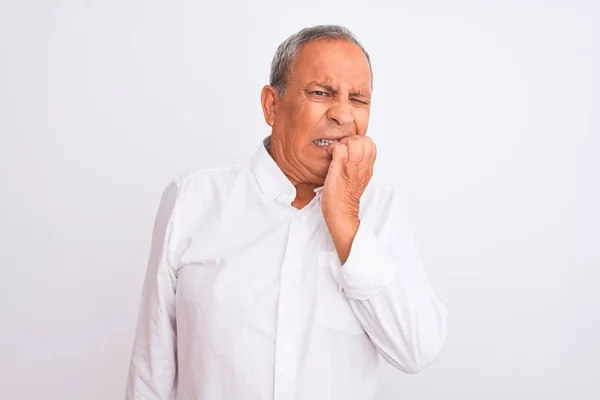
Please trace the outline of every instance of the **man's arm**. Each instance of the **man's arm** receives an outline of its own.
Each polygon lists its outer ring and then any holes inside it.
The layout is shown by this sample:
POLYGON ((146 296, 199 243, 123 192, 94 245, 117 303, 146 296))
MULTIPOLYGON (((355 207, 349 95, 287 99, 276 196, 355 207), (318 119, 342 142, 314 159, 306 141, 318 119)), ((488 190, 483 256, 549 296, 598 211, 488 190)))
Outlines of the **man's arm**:
POLYGON ((156 218, 152 238, 151 250, 144 283, 126 390, 126 400, 171 400, 175 398, 177 369, 176 364, 175 290, 176 284, 175 271, 172 265, 169 243, 172 227, 172 217, 178 192, 176 186, 173 182, 164 191, 156 218))
POLYGON ((427 367, 441 349, 445 340, 447 319, 446 307, 438 300, 427 279, 418 250, 405 218, 401 216, 399 204, 395 204, 387 226, 379 236, 375 236, 366 225, 349 219, 346 223, 330 224, 336 227, 329 230, 341 256, 332 262, 331 269, 335 279, 344 290, 357 317, 373 343, 384 359, 397 368, 408 373, 416 373, 427 367), (342 265, 343 254, 349 254, 342 265), (350 248, 344 249, 345 243, 350 243, 350 248))
POLYGON ((326 223, 339 257, 331 266, 333 275, 349 299, 353 310, 379 352, 389 363, 408 373, 416 373, 426 367, 441 349, 445 340, 447 315, 446 308, 436 297, 427 280, 415 242, 409 230, 407 220, 403 218, 397 196, 392 196, 386 225, 377 236, 359 219, 360 199, 372 175, 376 154, 376 147, 369 137, 353 135, 329 146, 328 151, 332 159, 323 189, 321 206, 326 223))

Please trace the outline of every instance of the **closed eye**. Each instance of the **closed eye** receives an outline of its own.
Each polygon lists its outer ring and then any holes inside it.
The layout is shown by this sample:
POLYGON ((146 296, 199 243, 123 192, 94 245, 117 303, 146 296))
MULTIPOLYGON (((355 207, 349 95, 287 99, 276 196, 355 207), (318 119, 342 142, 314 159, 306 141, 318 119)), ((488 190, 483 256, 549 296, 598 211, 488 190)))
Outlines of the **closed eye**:
POLYGON ((370 103, 367 101, 361 100, 357 98, 353 98, 352 101, 363 105, 367 105, 370 103))

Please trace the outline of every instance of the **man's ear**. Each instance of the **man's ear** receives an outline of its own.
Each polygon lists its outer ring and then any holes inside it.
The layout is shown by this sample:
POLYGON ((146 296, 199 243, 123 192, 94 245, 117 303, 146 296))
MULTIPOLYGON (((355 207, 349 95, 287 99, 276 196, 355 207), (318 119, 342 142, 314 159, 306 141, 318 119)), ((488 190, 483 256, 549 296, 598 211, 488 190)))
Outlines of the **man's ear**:
POLYGON ((268 85, 263 87, 261 94, 261 103, 265 120, 267 124, 271 127, 274 125, 280 99, 278 94, 276 90, 272 86, 268 85))

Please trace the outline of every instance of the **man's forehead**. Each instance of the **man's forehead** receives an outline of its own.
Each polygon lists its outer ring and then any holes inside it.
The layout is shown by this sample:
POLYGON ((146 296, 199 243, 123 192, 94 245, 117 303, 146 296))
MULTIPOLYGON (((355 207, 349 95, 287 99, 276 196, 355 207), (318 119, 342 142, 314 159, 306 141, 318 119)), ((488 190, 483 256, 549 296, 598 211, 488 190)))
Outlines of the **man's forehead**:
POLYGON ((326 84, 327 86, 340 88, 351 85, 353 89, 365 91, 371 89, 371 72, 369 63, 362 49, 353 43, 341 41, 317 41, 303 46, 298 55, 292 68, 292 74, 299 78, 303 85, 313 83, 326 84))

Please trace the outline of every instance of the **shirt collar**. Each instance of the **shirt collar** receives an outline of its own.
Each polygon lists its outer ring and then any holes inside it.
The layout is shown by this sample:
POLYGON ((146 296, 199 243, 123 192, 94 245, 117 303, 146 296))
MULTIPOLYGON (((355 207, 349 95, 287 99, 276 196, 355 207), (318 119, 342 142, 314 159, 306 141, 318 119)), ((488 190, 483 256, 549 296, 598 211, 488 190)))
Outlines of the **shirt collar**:
MULTIPOLYGON (((292 200, 296 197, 296 189, 279 167, 268 152, 271 142, 271 137, 270 135, 263 139, 251 161, 251 168, 257 182, 263 195, 270 200, 273 200, 284 194, 292 200)), ((320 194, 322 187, 313 190, 318 194, 320 194)))
POLYGON ((275 162, 268 151, 271 141, 270 135, 263 139, 252 160, 252 171, 264 196, 271 200, 273 200, 282 194, 286 193, 289 195, 295 194, 295 188, 275 162))

